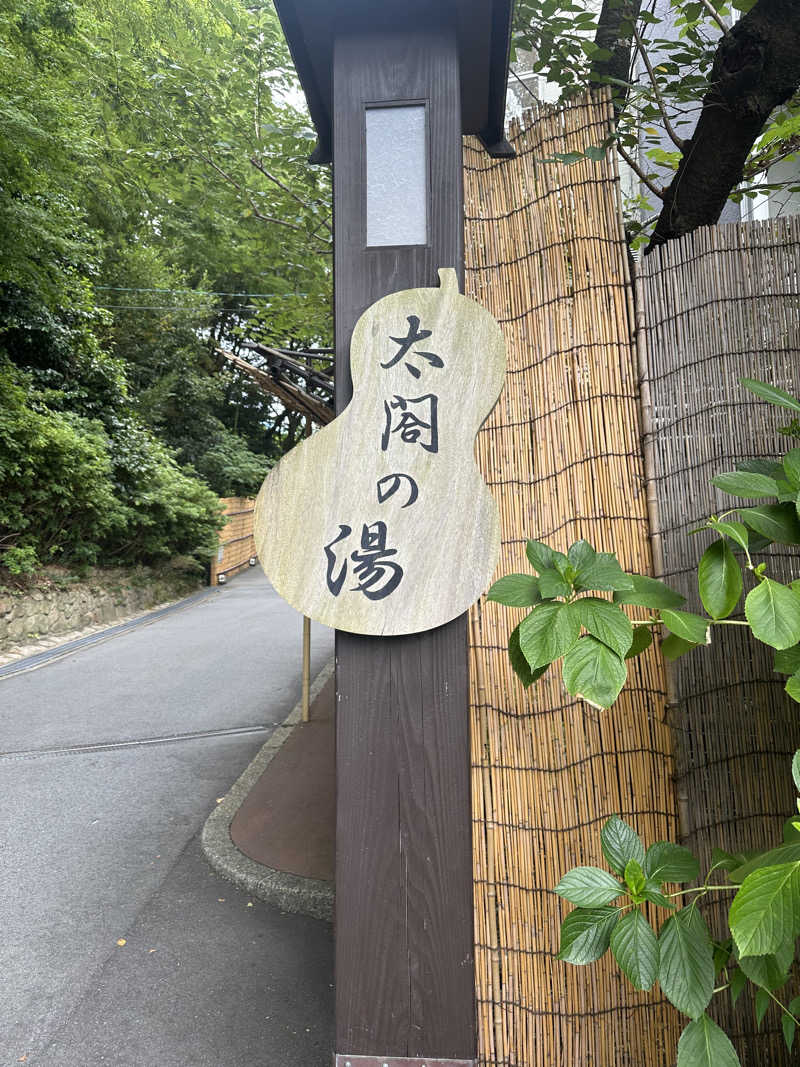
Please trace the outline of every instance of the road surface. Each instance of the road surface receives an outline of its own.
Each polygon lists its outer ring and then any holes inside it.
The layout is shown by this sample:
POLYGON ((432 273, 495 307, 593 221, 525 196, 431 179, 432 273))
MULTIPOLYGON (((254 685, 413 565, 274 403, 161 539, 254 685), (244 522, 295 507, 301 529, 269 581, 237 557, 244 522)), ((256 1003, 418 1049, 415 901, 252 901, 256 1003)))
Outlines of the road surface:
MULTIPOLYGON (((252 570, 186 606, 32 670, 0 679, 0 1063, 67 1067, 106 1064, 125 1067, 329 1067, 332 1021, 332 933, 326 923, 284 914, 244 895, 210 871, 197 842, 205 817, 299 698, 302 619, 276 595, 260 572, 252 570)), ((312 632, 312 676, 332 654, 332 632, 316 627, 312 632)))

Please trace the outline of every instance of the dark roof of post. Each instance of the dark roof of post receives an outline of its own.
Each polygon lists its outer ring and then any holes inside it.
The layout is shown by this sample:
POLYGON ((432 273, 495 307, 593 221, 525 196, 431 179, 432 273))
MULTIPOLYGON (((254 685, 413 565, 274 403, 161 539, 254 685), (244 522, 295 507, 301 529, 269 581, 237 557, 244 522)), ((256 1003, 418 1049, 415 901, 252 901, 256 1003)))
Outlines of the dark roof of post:
POLYGON ((463 133, 478 134, 490 155, 497 157, 511 156, 515 153, 505 137, 504 124, 513 0, 274 0, 318 137, 318 144, 311 158, 314 163, 330 163, 332 156, 332 127, 331 118, 333 41, 337 34, 345 32, 384 32, 403 27, 419 28, 443 23, 456 26, 462 74, 461 85, 463 133))

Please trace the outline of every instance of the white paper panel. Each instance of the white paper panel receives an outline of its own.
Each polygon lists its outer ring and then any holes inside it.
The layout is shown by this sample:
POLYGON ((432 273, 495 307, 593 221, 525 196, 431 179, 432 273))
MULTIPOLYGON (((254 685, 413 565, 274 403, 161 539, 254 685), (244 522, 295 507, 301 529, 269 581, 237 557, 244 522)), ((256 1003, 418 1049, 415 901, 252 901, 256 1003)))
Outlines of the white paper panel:
POLYGON ((427 154, 424 105, 405 106, 367 108, 366 125, 367 246, 427 244, 427 228, 427 154))

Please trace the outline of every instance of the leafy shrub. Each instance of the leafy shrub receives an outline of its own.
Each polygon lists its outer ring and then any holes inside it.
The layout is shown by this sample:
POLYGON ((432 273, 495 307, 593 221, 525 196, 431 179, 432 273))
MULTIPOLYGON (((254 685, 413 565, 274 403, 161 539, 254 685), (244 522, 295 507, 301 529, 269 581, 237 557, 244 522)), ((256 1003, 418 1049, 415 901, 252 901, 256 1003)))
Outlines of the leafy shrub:
MULTIPOLYGON (((717 475, 711 483, 734 497, 771 501, 757 506, 738 506, 710 518, 692 534, 708 529, 717 535, 698 563, 698 591, 707 616, 683 611, 683 596, 654 578, 624 572, 614 553, 598 553, 585 541, 575 542, 565 555, 538 541, 527 541, 526 555, 536 574, 509 574, 493 584, 487 598, 511 607, 532 607, 529 613, 509 636, 509 655, 515 672, 526 687, 540 678, 553 663, 563 658, 562 675, 567 691, 600 708, 611 707, 627 679, 627 661, 647 649, 661 625, 668 633, 661 643, 662 652, 670 661, 711 641, 712 627, 730 625, 747 626, 755 638, 775 650, 774 670, 789 676, 785 689, 791 698, 800 703, 800 578, 784 585, 767 574, 768 561, 756 562, 755 556, 771 544, 800 545, 800 447, 794 447, 777 461, 753 460, 742 463, 736 471, 717 475), (744 620, 730 618, 744 595, 743 569, 753 584, 744 597, 744 620), (644 609, 644 617, 631 620, 623 606, 644 609), (613 601, 591 594, 612 593, 613 601)), ((745 378, 741 383, 765 400, 800 415, 800 401, 779 389, 745 378)), ((795 437, 794 423, 784 431, 795 437)))
POLYGON ((31 564, 36 556, 43 563, 55 560, 81 565, 114 557, 130 562, 150 562, 180 555, 208 558, 216 546, 220 522, 218 498, 200 481, 178 466, 170 452, 143 426, 131 418, 111 418, 111 437, 100 422, 48 408, 41 392, 32 388, 30 379, 8 364, 0 364, 0 542, 12 546, 4 552, 7 567, 31 564))
POLYGON ((114 485, 121 507, 121 521, 111 537, 106 538, 105 547, 110 555, 132 562, 150 562, 178 555, 210 557, 218 544, 218 531, 222 524, 219 499, 208 487, 176 463, 172 455, 151 432, 130 417, 117 422, 110 443, 114 485))
POLYGON ((80 563, 94 562, 105 537, 121 520, 121 513, 113 492, 106 437, 101 424, 34 404, 37 397, 21 384, 25 380, 9 367, 0 367, 0 532, 5 540, 13 537, 15 550, 33 549, 43 562, 58 556, 80 563))
POLYGON ((253 453, 239 435, 221 427, 211 445, 195 465, 198 472, 220 497, 239 496, 251 496, 257 493, 272 462, 264 456, 253 453))
POLYGON ((37 570, 39 563, 36 551, 32 545, 21 547, 10 547, 5 549, 2 556, 2 563, 14 577, 33 574, 37 570))
MULTIPOLYGON (((713 996, 728 993, 734 1005, 749 982, 754 987, 756 1016, 759 1028, 770 1003, 778 1005, 786 1046, 792 1050, 800 1015, 800 996, 790 1000, 778 994, 789 983, 800 926, 800 820, 791 818, 784 828, 784 843, 763 853, 730 853, 715 847, 710 868, 699 886, 669 891, 666 887, 698 881, 699 863, 688 849, 669 842, 656 842, 646 850, 634 830, 616 815, 607 821, 600 832, 602 853, 614 873, 595 867, 577 867, 566 873, 554 892, 577 906, 562 921, 559 958, 574 965, 586 965, 602 957, 609 948, 624 974, 637 990, 650 990, 657 980, 666 998, 690 1020, 678 1043, 677 1067, 738 1067, 740 1061, 727 1035, 706 1013, 713 996), (726 914, 728 935, 714 940, 700 911, 703 903, 710 895, 735 893, 726 914), (670 912, 656 933, 642 907, 646 902, 670 912)), ((800 750, 791 764, 795 785, 800 792, 800 750)))

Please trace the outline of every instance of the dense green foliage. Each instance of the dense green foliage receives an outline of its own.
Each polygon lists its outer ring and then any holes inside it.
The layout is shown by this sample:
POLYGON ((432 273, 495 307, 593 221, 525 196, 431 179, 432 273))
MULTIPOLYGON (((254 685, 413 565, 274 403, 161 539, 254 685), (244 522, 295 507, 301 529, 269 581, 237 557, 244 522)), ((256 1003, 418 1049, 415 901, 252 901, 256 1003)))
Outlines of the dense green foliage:
POLYGON ((301 422, 228 365, 220 351, 235 351, 245 336, 292 349, 330 342, 329 175, 305 165, 312 141, 307 118, 297 107, 291 64, 271 4, 139 0, 116 6, 101 0, 8 0, 0 10, 0 482, 0 549, 9 568, 30 569, 37 561, 144 560, 182 553, 207 555, 217 517, 216 496, 255 492, 270 465, 302 430, 301 422))
MULTIPOLYGON (((735 625, 748 627, 754 638, 775 650, 775 671, 789 676, 785 692, 800 703, 800 578, 785 584, 767 575, 768 559, 757 563, 755 557, 771 544, 800 545, 800 447, 794 447, 777 461, 757 460, 743 462, 736 471, 718 475, 711 481, 717 488, 736 497, 771 501, 757 506, 740 506, 713 517, 692 533, 708 530, 717 535, 704 553, 698 565, 698 592, 707 616, 681 610, 685 597, 654 578, 625 572, 614 553, 597 553, 585 540, 574 543, 565 555, 536 540, 527 542, 527 558, 536 574, 512 574, 499 579, 491 588, 487 598, 511 607, 528 607, 532 609, 509 636, 509 654, 513 668, 525 686, 529 686, 563 656, 562 675, 567 691, 600 708, 612 706, 627 679, 627 661, 651 646, 654 632, 663 627, 666 632, 660 650, 671 660, 710 643, 713 626, 735 625), (743 567, 752 584, 744 598, 744 619, 730 619, 744 595, 743 567), (629 618, 630 608, 645 609, 644 618, 629 618), (611 592, 612 600, 591 594, 611 592)), ((754 380, 742 379, 742 384, 764 400, 792 412, 795 418, 783 431, 788 437, 800 437, 800 401, 779 389, 754 380)))
MULTIPOLYGON (((583 152, 560 153, 553 157, 570 164, 584 157, 596 160, 613 143, 642 180, 639 191, 627 204, 628 226, 634 245, 642 244, 651 233, 669 186, 683 158, 685 166, 696 165, 708 177, 720 162, 695 143, 699 115, 720 71, 715 70, 721 40, 729 36, 736 21, 756 7, 757 0, 675 0, 654 5, 635 0, 604 0, 603 4, 589 5, 581 0, 517 0, 514 13, 514 46, 532 52, 533 69, 567 96, 602 84, 611 86, 618 121, 603 144, 588 144, 583 152), (694 165, 687 157, 703 155, 694 165)), ((769 173, 774 164, 798 159, 800 124, 800 92, 796 92, 775 110, 751 144, 744 146, 742 164, 727 190, 732 200, 800 191, 796 167, 769 173)), ((732 89, 743 95, 758 90, 757 64, 746 53, 741 63, 748 71, 732 89)))
MULTIPOLYGON (((610 950, 624 974, 637 990, 650 990, 657 980, 666 998, 690 1020, 678 1042, 677 1067, 738 1067, 740 1061, 728 1036, 706 1013, 714 995, 729 995, 734 1005, 747 985, 753 986, 758 1027, 772 1003, 778 1006, 786 1046, 792 1050, 800 1017, 800 996, 790 1000, 780 992, 790 983, 800 925, 800 820, 793 818, 786 823, 783 843, 763 853, 732 853, 715 847, 710 868, 699 886, 668 891, 666 887, 698 881, 699 863, 689 850, 670 842, 656 842, 646 850, 634 830, 615 814, 601 830, 601 850, 613 873, 594 867, 577 867, 566 873, 554 891, 576 907, 562 920, 559 958, 576 966, 592 963, 610 950), (715 941, 701 913, 706 899, 719 892, 729 894, 736 892, 727 910, 727 935, 715 941), (647 903, 670 912, 656 933, 643 908, 647 903)), ((800 792, 800 750, 791 764, 795 785, 800 792)))

